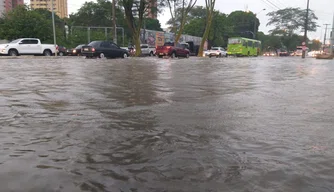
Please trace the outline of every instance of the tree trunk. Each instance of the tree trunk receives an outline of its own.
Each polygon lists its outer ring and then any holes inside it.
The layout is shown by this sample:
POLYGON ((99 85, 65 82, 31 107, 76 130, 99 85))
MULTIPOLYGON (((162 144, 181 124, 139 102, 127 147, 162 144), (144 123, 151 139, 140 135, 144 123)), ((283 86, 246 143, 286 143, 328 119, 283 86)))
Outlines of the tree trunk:
POLYGON ((178 43, 182 35, 184 28, 186 20, 186 17, 184 17, 181 23, 179 30, 175 39, 175 43, 178 43))
POLYGON ((204 45, 206 41, 208 38, 211 27, 212 20, 212 16, 213 12, 211 12, 207 15, 209 15, 208 17, 206 26, 205 31, 202 38, 201 44, 199 48, 198 55, 198 57, 203 57, 204 45))
POLYGON ((133 42, 135 46, 136 50, 135 55, 137 57, 141 56, 141 53, 142 55, 140 44, 141 44, 140 35, 140 31, 138 34, 138 30, 136 33, 135 31, 133 38, 133 42))

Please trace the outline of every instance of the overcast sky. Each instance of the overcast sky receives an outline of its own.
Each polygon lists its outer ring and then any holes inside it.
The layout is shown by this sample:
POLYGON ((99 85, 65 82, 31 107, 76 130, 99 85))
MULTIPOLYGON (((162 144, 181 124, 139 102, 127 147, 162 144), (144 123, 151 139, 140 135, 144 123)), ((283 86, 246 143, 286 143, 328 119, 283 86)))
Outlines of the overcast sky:
MULTIPOLYGON (((260 27, 260 31, 267 33, 271 28, 270 26, 266 27, 266 24, 268 20, 268 17, 266 17, 266 13, 276 10, 279 8, 281 9, 287 7, 297 7, 306 8, 307 0, 216 0, 216 9, 224 13, 228 14, 236 10, 248 10, 257 13, 263 9, 267 9, 258 14, 258 19, 259 17, 261 23, 260 27), (272 4, 268 3, 271 2, 272 4)), ((309 37, 313 39, 323 39, 324 33, 324 28, 323 24, 332 24, 333 15, 334 11, 334 0, 310 0, 310 9, 314 10, 316 14, 319 18, 318 23, 320 26, 316 33, 310 33, 309 37)), ((68 0, 69 13, 76 12, 85 1, 81 0, 68 0)), ((165 11, 164 14, 159 15, 159 19, 161 24, 163 28, 166 27, 165 23, 170 17, 169 12, 165 11)), ((205 0, 198 0, 197 4, 205 6, 205 0)), ((30 1, 26 0, 24 1, 30 1)))

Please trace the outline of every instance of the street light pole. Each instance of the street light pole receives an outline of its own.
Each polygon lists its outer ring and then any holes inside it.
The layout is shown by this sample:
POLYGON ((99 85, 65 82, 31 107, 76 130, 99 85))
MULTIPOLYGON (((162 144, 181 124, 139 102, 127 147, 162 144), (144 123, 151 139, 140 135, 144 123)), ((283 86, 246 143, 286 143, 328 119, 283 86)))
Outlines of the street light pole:
POLYGON ((55 52, 55 56, 57 56, 57 52, 56 47, 57 47, 56 42, 56 34, 55 25, 54 10, 54 0, 51 0, 52 7, 51 5, 52 13, 52 18, 53 32, 54 42, 55 52))
POLYGON ((113 0, 112 3, 112 8, 113 24, 113 41, 116 45, 117 43, 117 32, 116 17, 116 0, 113 0))
MULTIPOLYGON (((304 29, 304 41, 305 45, 302 46, 305 46, 307 45, 307 31, 308 25, 309 9, 309 0, 307 0, 307 4, 306 17, 304 29)), ((303 47, 302 56, 303 60, 305 58, 306 52, 306 47, 303 47)))
POLYGON ((325 49, 327 36, 328 25, 331 25, 329 24, 324 24, 325 26, 325 33, 323 43, 323 52, 325 49))
POLYGON ((330 54, 333 55, 333 51, 334 41, 334 14, 333 16, 333 20, 332 29, 330 41, 330 54))
POLYGON ((254 40, 256 37, 256 32, 257 20, 256 16, 263 11, 267 10, 265 8, 263 9, 259 12, 256 14, 255 13, 254 24, 253 38, 254 40))

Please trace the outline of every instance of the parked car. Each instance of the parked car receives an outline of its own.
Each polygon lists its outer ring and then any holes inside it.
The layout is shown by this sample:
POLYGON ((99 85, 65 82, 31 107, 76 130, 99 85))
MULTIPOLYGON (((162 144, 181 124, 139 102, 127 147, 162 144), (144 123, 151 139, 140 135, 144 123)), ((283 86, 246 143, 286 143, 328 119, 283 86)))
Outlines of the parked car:
POLYGON ((94 57, 103 58, 126 58, 129 56, 129 52, 127 50, 123 49, 122 50, 119 46, 112 42, 106 41, 94 41, 88 44, 89 45, 82 46, 81 54, 87 58, 96 58, 94 57))
POLYGON ((224 48, 220 47, 212 47, 209 51, 205 52, 205 56, 212 57, 227 57, 227 53, 224 48))
POLYGON ((151 47, 147 44, 143 44, 139 45, 141 46, 142 55, 149 56, 154 56, 155 54, 155 48, 153 47, 151 47))
MULTIPOLYGON (((156 51, 155 48, 156 47, 151 47, 147 44, 141 44, 140 46, 142 54, 140 55, 145 56, 154 56, 156 51)), ((128 48, 128 50, 131 56, 132 54, 132 56, 135 55, 136 51, 136 50, 135 46, 130 45, 128 48)))
POLYGON ((281 51, 280 53, 279 51, 279 56, 289 56, 290 55, 288 51, 281 51))
POLYGON ((58 46, 57 48, 57 52, 58 56, 63 56, 67 55, 67 51, 66 47, 62 46, 58 46))
POLYGON ((39 55, 50 56, 54 55, 56 51, 56 47, 52 44, 41 44, 41 43, 40 39, 34 38, 22 38, 9 42, 11 43, 4 44, 0 44, 0 55, 8 55, 12 56, 27 55, 39 55))
POLYGON ((68 49, 67 51, 67 55, 72 56, 81 56, 81 50, 82 46, 87 45, 85 44, 81 44, 76 47, 72 49, 68 49))
POLYGON ((272 52, 266 52, 262 55, 265 56, 276 56, 276 53, 272 52))
POLYGON ((165 43, 164 46, 157 46, 156 51, 156 56, 157 54, 159 58, 163 58, 165 56, 170 56, 171 58, 180 57, 184 57, 189 58, 190 54, 190 52, 188 48, 188 44, 186 43, 181 43, 174 46, 174 43, 165 43))

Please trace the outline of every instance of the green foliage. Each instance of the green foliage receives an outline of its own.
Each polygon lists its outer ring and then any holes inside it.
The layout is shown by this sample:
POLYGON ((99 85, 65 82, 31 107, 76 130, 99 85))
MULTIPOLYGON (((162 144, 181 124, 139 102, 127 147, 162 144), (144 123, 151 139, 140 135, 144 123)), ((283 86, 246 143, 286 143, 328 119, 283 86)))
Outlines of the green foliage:
MULTIPOLYGON (((0 35, 1 39, 13 40, 19 38, 38 38, 44 43, 53 43, 53 33, 51 12, 47 10, 38 9, 34 10, 29 9, 29 7, 25 6, 19 6, 14 9, 10 11, 6 14, 0 19, 0 35)), ((65 38, 64 22, 59 17, 55 15, 55 19, 57 40, 57 45, 67 45, 65 38)))
MULTIPOLYGON (((106 27, 112 27, 112 2, 107 0, 97 0, 97 2, 85 2, 83 6, 79 9, 77 13, 71 14, 68 20, 66 21, 71 29, 72 33, 69 38, 72 46, 75 46, 79 44, 84 44, 88 42, 88 35, 87 28, 79 28, 75 26, 106 27)), ((105 29, 94 29, 92 28, 90 32, 90 41, 97 40, 112 40, 113 29, 107 29, 107 36, 105 33, 105 29)), ((127 40, 130 33, 129 28, 127 27, 125 18, 123 10, 120 6, 116 6, 115 13, 117 26, 123 27, 125 34, 127 40)), ((117 31, 117 41, 120 46, 123 46, 122 32, 120 28, 117 31)))
POLYGON ((163 31, 161 27, 161 25, 159 21, 160 20, 155 19, 147 18, 145 19, 146 29, 150 30, 163 31))
POLYGON ((322 48, 322 43, 318 40, 312 40, 312 43, 307 46, 311 49, 309 50, 320 50, 321 46, 322 48))
MULTIPOLYGON (((280 10, 271 12, 266 15, 270 17, 268 24, 266 25, 268 26, 272 26, 276 27, 270 32, 277 33, 278 31, 282 32, 282 31, 290 35, 294 33, 298 30, 303 30, 305 27, 306 14, 306 10, 305 10, 298 8, 286 8, 280 10)), ((314 12, 311 10, 309 10, 308 30, 311 31, 316 31, 316 30, 318 26, 316 22, 318 19, 314 12)))
POLYGON ((250 12, 239 11, 235 11, 228 15, 228 22, 227 20, 228 25, 232 27, 233 29, 233 36, 239 36, 249 38, 253 38, 254 28, 254 26, 256 26, 255 33, 256 31, 257 33, 260 22, 259 20, 254 13, 250 12))
POLYGON ((33 37, 40 38, 42 42, 52 38, 52 22, 44 17, 36 11, 31 10, 26 6, 19 6, 3 16, 0 21, 0 37, 3 39, 13 40, 14 39, 26 37, 33 37))
MULTIPOLYGON (((214 11, 211 27, 208 39, 211 46, 221 46, 226 47, 228 38, 235 36, 252 37, 252 34, 245 31, 249 31, 253 32, 254 28, 255 15, 253 13, 249 13, 240 11, 233 12, 229 15, 227 15, 218 11, 214 11)), ((206 11, 205 7, 199 6, 195 6, 190 12, 188 16, 188 20, 185 26, 184 33, 189 35, 198 36, 202 36, 205 30, 206 16, 206 11)), ((256 17, 256 20, 259 24, 259 21, 256 17)))

